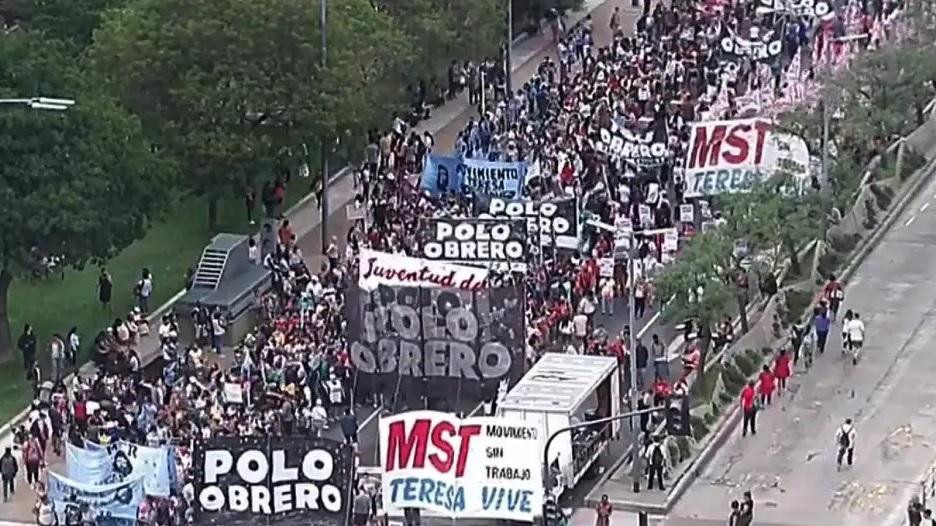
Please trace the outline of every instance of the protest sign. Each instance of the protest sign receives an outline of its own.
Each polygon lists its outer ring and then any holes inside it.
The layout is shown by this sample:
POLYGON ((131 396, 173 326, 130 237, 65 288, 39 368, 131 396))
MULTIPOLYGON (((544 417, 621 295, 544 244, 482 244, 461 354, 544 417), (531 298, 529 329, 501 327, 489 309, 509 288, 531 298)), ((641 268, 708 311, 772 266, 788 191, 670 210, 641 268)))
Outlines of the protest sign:
POLYGON ((522 219, 480 219, 470 218, 464 219, 430 218, 422 220, 421 231, 421 255, 426 259, 437 261, 446 261, 485 265, 504 264, 511 270, 525 270, 528 256, 527 245, 527 223, 522 219))
POLYGON ((515 380, 522 376, 525 362, 522 354, 524 333, 523 291, 521 286, 503 286, 476 292, 455 289, 404 287, 381 287, 375 291, 351 291, 346 314, 350 339, 350 360, 357 374, 356 389, 359 393, 382 393, 386 396, 416 402, 424 397, 445 399, 450 404, 460 399, 490 399, 501 379, 515 380))
POLYGON ((491 198, 480 217, 502 217, 526 219, 528 234, 538 234, 541 246, 552 246, 554 240, 557 247, 573 249, 577 249, 579 233, 577 200, 573 198, 538 202, 514 201, 497 198, 491 198))
POLYGON ((421 189, 435 195, 452 192, 512 199, 518 199, 521 195, 527 171, 527 162, 495 162, 455 157, 429 155, 422 176, 421 189))
POLYGON ((174 459, 169 447, 150 447, 121 441, 107 446, 94 445, 88 448, 80 448, 71 444, 66 444, 66 477, 79 483, 96 485, 115 484, 133 478, 142 478, 146 495, 152 496, 169 497, 172 484, 174 459))
POLYGON ((597 140, 594 141, 595 149, 599 152, 626 160, 641 166, 657 166, 662 164, 669 152, 667 145, 664 141, 655 141, 651 138, 640 138, 620 127, 612 120, 610 128, 603 128, 599 130, 597 140))
POLYGON ((502 418, 484 417, 460 419, 450 414, 431 411, 415 411, 380 418, 380 453, 383 470, 381 481, 384 505, 393 509, 414 508, 440 513, 453 518, 494 519, 530 521, 540 513, 542 505, 542 438, 539 428, 502 418))
POLYGON ((195 524, 233 526, 261 524, 343 526, 347 518, 351 499, 350 486, 354 476, 353 447, 329 439, 304 436, 290 437, 216 437, 196 442, 193 464, 195 484, 195 524))
POLYGON ((614 277, 614 258, 607 258, 601 258, 598 260, 599 268, 599 272, 601 277, 614 277))
POLYGON ((800 138, 787 134, 774 132, 769 121, 755 118, 726 121, 709 121, 692 123, 685 172, 687 188, 685 195, 689 197, 747 192, 753 185, 778 173, 801 177, 808 173, 809 153, 804 141, 800 138))
POLYGON ((649 206, 642 204, 638 205, 638 213, 640 225, 645 228, 651 226, 652 220, 651 210, 649 206))
POLYGON ((354 201, 353 203, 346 205, 346 216, 349 221, 362 220, 366 218, 366 208, 362 202, 354 201))
POLYGON ((358 286, 365 290, 373 290, 380 286, 407 286, 456 288, 466 290, 480 290, 488 287, 488 269, 470 267, 375 251, 368 249, 361 249, 358 286))
POLYGON ((133 477, 118 483, 108 484, 91 484, 79 482, 49 471, 48 478, 48 495, 55 505, 55 510, 59 524, 65 524, 67 515, 83 508, 95 526, 131 526, 136 524, 138 510, 144 498, 144 486, 142 477, 133 477))
POLYGON ((685 223, 694 223, 694 206, 691 204, 680 204, 679 207, 679 214, 680 222, 685 223))
POLYGON ((669 252, 678 250, 678 232, 676 228, 669 228, 663 233, 663 237, 662 250, 665 252, 669 252))

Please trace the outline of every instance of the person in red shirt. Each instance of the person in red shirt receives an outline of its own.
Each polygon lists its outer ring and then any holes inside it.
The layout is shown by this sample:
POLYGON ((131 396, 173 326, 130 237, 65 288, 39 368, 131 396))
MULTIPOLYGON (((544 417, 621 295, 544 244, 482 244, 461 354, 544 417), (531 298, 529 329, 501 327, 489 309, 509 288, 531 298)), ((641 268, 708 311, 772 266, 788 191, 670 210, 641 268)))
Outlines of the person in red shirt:
POLYGON ((761 401, 761 405, 769 405, 772 400, 772 395, 775 389, 775 380, 768 365, 764 365, 759 376, 759 392, 761 401))
POLYGON ((743 412, 743 420, 742 437, 746 436, 749 428, 752 435, 756 434, 756 427, 755 423, 756 413, 756 404, 755 406, 756 395, 755 384, 753 380, 744 387, 740 395, 741 408, 743 412))
POLYGON ((785 348, 781 350, 775 361, 773 374, 777 382, 778 394, 783 392, 786 387, 787 378, 791 377, 790 357, 785 348))

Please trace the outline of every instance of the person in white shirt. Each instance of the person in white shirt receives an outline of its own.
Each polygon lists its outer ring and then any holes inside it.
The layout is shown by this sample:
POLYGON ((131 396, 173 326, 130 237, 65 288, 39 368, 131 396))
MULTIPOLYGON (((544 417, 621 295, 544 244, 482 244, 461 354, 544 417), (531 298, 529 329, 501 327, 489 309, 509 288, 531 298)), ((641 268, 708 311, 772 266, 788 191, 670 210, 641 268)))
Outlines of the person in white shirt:
POLYGON ((315 406, 311 409, 310 420, 311 428, 314 436, 319 437, 322 431, 328 429, 328 415, 326 410, 323 405, 322 400, 318 399, 315 406))
POLYGON ((220 355, 222 351, 222 340, 226 330, 226 322, 224 319, 220 310, 216 308, 211 318, 212 335, 211 340, 212 347, 216 354, 220 355))
POLYGON ((841 469, 843 461, 847 454, 847 462, 848 466, 852 466, 853 462, 855 442, 856 438, 856 431, 852 419, 848 418, 844 422, 837 430, 835 435, 835 439, 837 447, 837 454, 836 461, 838 469, 841 469))
POLYGON ((251 263, 255 265, 261 265, 260 248, 256 241, 253 237, 250 237, 248 241, 248 258, 251 263))
POLYGON ((859 313, 855 312, 852 319, 848 321, 845 327, 852 350, 852 357, 853 365, 857 364, 861 348, 862 348, 865 337, 865 326, 860 317, 859 313))

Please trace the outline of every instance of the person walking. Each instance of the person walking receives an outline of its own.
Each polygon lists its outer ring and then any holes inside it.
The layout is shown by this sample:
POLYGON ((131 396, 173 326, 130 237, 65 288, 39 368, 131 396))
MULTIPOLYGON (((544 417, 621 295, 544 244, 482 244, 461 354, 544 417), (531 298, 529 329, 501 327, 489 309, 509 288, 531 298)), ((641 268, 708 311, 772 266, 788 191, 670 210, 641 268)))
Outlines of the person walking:
POLYGON ((340 420, 339 424, 346 443, 350 445, 356 445, 358 441, 358 423, 356 417, 350 408, 346 408, 343 415, 340 420))
POLYGON ((740 401, 743 414, 742 438, 747 435, 748 429, 754 436, 756 433, 756 394, 754 381, 752 380, 743 388, 740 397, 740 401))
POLYGON ((29 437, 22 447, 22 459, 26 469, 27 483, 32 486, 39 482, 39 473, 44 460, 44 454, 42 445, 38 437, 34 435, 29 437))
POLYGON ((759 376, 758 385, 761 406, 768 406, 772 401, 772 396, 775 389, 775 378, 768 365, 763 365, 762 370, 759 376))
POLYGON ((778 396, 780 396, 786 388, 787 380, 791 375, 791 371, 790 356, 785 349, 781 349, 780 352, 775 361, 773 374, 777 384, 778 396))
POLYGON ((907 509, 909 526, 922 526, 922 519, 923 505, 921 504, 918 496, 914 495, 910 500, 907 509))
POLYGON ((65 344, 60 335, 56 333, 52 337, 49 343, 49 347, 52 369, 52 378, 54 382, 58 382, 64 374, 65 367, 66 353, 65 344))
POLYGON ((754 515, 754 502, 750 491, 745 491, 740 506, 739 515, 737 525, 740 526, 751 526, 754 515))
POLYGON ((863 347, 863 342, 865 338, 865 326, 858 312, 854 312, 851 320, 847 322, 845 329, 847 331, 852 352, 852 359, 853 365, 857 365, 861 348, 863 347))
POLYGON ((655 435, 652 442, 648 446, 644 456, 648 463, 649 478, 648 485, 649 490, 654 490, 654 480, 658 480, 658 486, 661 491, 665 491, 663 480, 663 476, 664 466, 668 463, 667 452, 660 435, 655 435))
POLYGON ((17 346, 23 356, 25 374, 27 379, 29 378, 35 362, 37 345, 37 339, 30 324, 25 324, 23 331, 17 342, 17 346))
POLYGON ((113 283, 112 278, 107 269, 102 267, 98 276, 97 289, 97 295, 103 309, 109 313, 111 310, 110 304, 112 295, 113 283))
POLYGON ((352 504, 352 526, 366 526, 370 517, 371 505, 371 499, 364 486, 357 487, 358 488, 352 504))
POLYGON ((828 310, 823 306, 818 306, 814 308, 813 324, 815 332, 817 349, 819 354, 823 354, 826 344, 831 324, 831 322, 828 316, 828 310))
POLYGON ((596 512, 595 526, 610 526, 610 517, 613 511, 613 507, 609 500, 608 494, 604 494, 595 508, 596 512))
POLYGON ((153 290, 153 283, 152 276, 148 268, 143 268, 141 272, 141 276, 134 287, 134 294, 136 297, 141 312, 145 315, 149 313, 149 303, 153 290))
POLYGON ((14 484, 15 478, 19 470, 19 466, 14 455, 12 453, 12 448, 7 447, 2 457, 0 457, 0 478, 2 478, 3 498, 4 502, 8 502, 10 497, 14 494, 15 489, 14 484))
POLYGON ((836 460, 837 468, 841 469, 843 461, 847 458, 847 462, 848 466, 852 466, 853 462, 856 435, 856 431, 851 418, 847 418, 841 426, 837 429, 835 437, 838 450, 836 460))

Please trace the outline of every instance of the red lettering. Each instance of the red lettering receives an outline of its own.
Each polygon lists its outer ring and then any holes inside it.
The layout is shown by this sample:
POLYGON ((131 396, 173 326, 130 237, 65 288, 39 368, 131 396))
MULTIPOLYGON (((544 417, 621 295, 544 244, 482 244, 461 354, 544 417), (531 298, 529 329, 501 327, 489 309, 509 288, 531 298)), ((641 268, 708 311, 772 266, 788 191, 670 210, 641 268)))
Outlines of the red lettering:
POLYGON ((718 164, 719 160, 721 145, 726 133, 727 127, 722 125, 715 126, 712 130, 711 138, 708 135, 707 127, 704 125, 694 126, 694 138, 687 168, 691 169, 698 168, 703 168, 710 164, 718 164))
POLYGON ((425 463, 429 431, 431 421, 427 419, 420 419, 415 422, 411 431, 407 436, 404 421, 393 422, 389 426, 387 441, 387 456, 385 464, 385 471, 389 472, 396 469, 413 468, 422 468, 425 463))
POLYGON ((727 145, 737 150, 736 152, 727 151, 727 149, 722 154, 723 159, 730 164, 741 164, 745 162, 748 157, 749 151, 749 146, 745 134, 750 130, 750 126, 746 124, 742 124, 733 127, 725 140, 727 145))
POLYGON ((439 452, 429 455, 429 461, 439 472, 444 473, 448 472, 451 468, 455 458, 454 449, 449 440, 456 432, 454 425, 447 421, 442 421, 433 428, 431 434, 431 442, 439 452))
POLYGON ((772 129, 772 123, 765 121, 757 120, 754 125, 757 135, 755 150, 755 165, 759 166, 762 160, 766 135, 772 129))
POLYGON ((456 477, 460 477, 464 475, 471 437, 480 434, 481 429, 481 425, 467 425, 460 428, 458 432, 461 441, 458 458, 456 466, 456 477))

